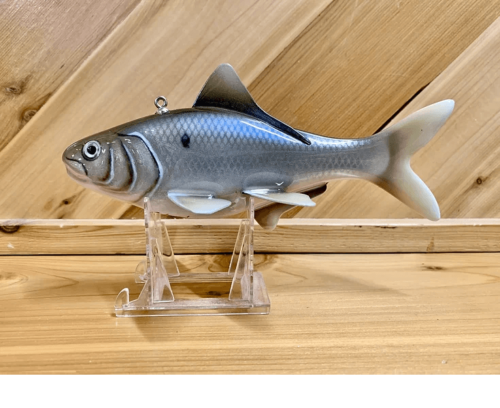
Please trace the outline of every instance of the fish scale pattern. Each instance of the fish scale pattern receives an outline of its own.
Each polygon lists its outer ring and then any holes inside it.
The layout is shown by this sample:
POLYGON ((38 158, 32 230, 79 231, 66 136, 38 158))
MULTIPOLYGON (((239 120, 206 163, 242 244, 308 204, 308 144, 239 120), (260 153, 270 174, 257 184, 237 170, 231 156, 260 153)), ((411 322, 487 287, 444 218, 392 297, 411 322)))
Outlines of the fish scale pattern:
POLYGON ((219 110, 190 109, 172 112, 141 123, 136 130, 145 135, 165 162, 162 164, 167 172, 181 185, 186 180, 200 179, 218 181, 223 180, 227 185, 236 186, 241 184, 241 179, 253 173, 279 173, 291 180, 298 177, 310 180, 335 177, 335 171, 345 176, 351 173, 364 173, 383 164, 373 161, 381 155, 376 153, 381 147, 377 145, 375 138, 355 139, 337 139, 324 137, 304 132, 300 132, 311 141, 311 145, 307 145, 260 120, 235 112, 219 110), (182 135, 189 135, 189 147, 185 148, 181 142, 182 135))
POLYGON ((186 133, 191 136, 197 137, 197 142, 207 147, 227 147, 238 149, 251 147, 258 148, 275 148, 279 151, 290 151, 310 153, 315 152, 322 152, 326 149, 332 152, 336 151, 345 153, 353 149, 357 150, 364 145, 370 143, 365 139, 333 139, 310 134, 303 132, 312 142, 310 146, 303 143, 265 123, 253 118, 236 113, 215 113, 211 111, 201 112, 195 111, 178 115, 173 114, 158 118, 157 125, 153 122, 148 123, 149 136, 156 134, 162 139, 171 143, 175 143, 180 135, 186 133))

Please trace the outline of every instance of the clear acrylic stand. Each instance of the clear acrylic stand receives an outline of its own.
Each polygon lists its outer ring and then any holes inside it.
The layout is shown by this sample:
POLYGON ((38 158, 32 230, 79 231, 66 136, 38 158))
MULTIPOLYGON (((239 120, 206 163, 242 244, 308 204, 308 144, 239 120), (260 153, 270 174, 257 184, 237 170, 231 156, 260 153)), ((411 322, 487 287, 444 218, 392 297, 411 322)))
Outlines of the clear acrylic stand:
POLYGON ((128 288, 123 289, 118 295, 115 304, 116 317, 157 316, 253 314, 269 314, 270 302, 262 274, 253 270, 253 253, 254 207, 253 198, 247 197, 247 218, 242 220, 240 226, 228 272, 184 273, 179 272, 168 234, 166 223, 162 221, 159 213, 152 212, 149 200, 145 198, 144 205, 146 236, 146 259, 136 267, 135 282, 145 284, 137 300, 130 301, 128 288), (208 290, 215 284, 229 287, 227 298, 222 291, 208 290), (184 289, 179 296, 175 295, 172 286, 182 286, 184 289))

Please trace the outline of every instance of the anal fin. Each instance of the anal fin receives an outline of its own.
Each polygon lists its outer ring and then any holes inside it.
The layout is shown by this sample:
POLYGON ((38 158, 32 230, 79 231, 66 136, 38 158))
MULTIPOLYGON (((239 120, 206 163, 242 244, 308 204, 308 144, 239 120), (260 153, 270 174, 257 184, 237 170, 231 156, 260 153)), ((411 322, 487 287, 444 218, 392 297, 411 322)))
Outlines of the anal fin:
POLYGON ((168 195, 169 199, 180 207, 189 211, 195 214, 209 215, 217 212, 229 207, 232 203, 228 200, 213 197, 212 195, 198 195, 185 193, 169 192, 168 195))
MULTIPOLYGON (((255 219, 262 228, 269 230, 273 230, 276 226, 280 218, 284 213, 296 207, 292 205, 278 203, 274 203, 263 208, 259 209, 255 211, 255 219)), ((303 192, 303 194, 307 194, 311 199, 316 197, 324 193, 327 189, 327 185, 325 184, 323 185, 303 192)))

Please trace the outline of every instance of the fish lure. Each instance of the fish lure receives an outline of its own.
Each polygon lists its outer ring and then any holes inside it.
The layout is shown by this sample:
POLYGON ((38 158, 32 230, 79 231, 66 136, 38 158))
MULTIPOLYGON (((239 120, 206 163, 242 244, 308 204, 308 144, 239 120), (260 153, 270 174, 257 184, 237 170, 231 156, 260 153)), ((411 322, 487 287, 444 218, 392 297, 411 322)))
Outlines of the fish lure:
POLYGON ((180 217, 221 217, 239 213, 246 208, 246 195, 257 198, 255 219, 264 228, 273 229, 283 213, 296 206, 315 206, 311 198, 325 192, 328 180, 347 178, 360 178, 376 184, 427 218, 433 220, 440 219, 439 206, 431 191, 410 167, 410 157, 430 141, 454 110, 454 100, 445 100, 423 108, 396 124, 370 137, 359 139, 338 139, 326 137, 295 129, 264 112, 256 103, 231 66, 223 63, 209 77, 192 108, 169 111, 166 107, 166 99, 161 97, 156 100, 157 114, 132 121, 78 141, 67 148, 63 155, 68 174, 83 186, 143 208, 144 197, 148 197, 153 211, 180 217))

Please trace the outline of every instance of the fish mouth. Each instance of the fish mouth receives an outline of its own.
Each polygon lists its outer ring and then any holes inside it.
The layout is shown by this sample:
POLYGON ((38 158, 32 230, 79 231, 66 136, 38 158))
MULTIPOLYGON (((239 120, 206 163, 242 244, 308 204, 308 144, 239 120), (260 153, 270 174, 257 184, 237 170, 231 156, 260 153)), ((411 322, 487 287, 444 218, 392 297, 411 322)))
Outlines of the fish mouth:
POLYGON ((70 176, 78 181, 87 181, 88 179, 88 174, 84 164, 74 159, 70 159, 66 157, 64 161, 66 166, 67 171, 70 176))

